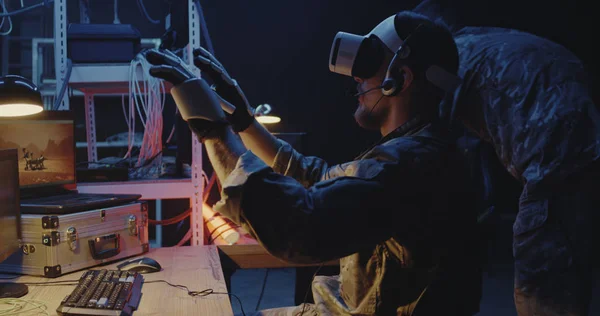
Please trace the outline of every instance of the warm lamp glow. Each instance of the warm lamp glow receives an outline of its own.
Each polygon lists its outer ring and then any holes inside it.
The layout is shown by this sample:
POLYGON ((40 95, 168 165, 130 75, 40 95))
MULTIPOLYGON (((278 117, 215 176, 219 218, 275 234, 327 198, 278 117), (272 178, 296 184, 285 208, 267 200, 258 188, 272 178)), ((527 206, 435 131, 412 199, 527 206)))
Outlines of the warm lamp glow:
POLYGON ((0 105, 0 117, 13 117, 30 115, 39 113, 43 111, 43 107, 39 105, 22 103, 17 103, 15 104, 10 104, 0 105))
POLYGON ((263 115, 261 116, 257 116, 256 119, 259 123, 264 124, 273 124, 278 123, 281 121, 280 117, 276 116, 267 115, 263 115))
POLYGON ((42 112, 43 110, 43 103, 40 91, 38 89, 35 84, 28 79, 17 75, 6 75, 1 77, 0 78, 0 117, 14 117, 30 115, 42 112))

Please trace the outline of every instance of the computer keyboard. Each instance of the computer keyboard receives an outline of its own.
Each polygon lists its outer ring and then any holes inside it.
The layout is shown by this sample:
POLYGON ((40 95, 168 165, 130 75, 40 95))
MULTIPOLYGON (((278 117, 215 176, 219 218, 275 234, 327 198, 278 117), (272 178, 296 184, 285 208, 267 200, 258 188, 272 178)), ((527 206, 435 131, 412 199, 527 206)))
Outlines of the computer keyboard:
POLYGON ((113 270, 89 270, 82 275, 76 288, 68 295, 63 300, 57 310, 58 315, 120 315, 127 316, 132 315, 133 311, 137 309, 141 296, 141 289, 143 282, 143 276, 136 272, 113 270))

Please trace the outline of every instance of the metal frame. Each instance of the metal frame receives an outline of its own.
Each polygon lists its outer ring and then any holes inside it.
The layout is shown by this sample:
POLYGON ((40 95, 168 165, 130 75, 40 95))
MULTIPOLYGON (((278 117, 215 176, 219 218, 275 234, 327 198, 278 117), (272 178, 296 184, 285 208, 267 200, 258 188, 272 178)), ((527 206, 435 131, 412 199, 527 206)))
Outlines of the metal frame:
MULTIPOLYGON (((194 191, 190 201, 192 209, 191 220, 192 237, 191 242, 192 245, 202 245, 204 242, 202 207, 203 202, 202 197, 202 193, 204 189, 204 180, 202 176, 202 147, 196 135, 192 132, 192 182, 194 191)), ((200 39, 198 9, 194 0, 188 0, 189 36, 189 42, 186 48, 186 62, 191 66, 190 68, 196 70, 196 75, 200 76, 200 71, 193 65, 193 50, 200 47, 200 39)))
POLYGON ((97 151, 96 144, 96 138, 95 115, 94 94, 90 93, 84 93, 85 117, 87 122, 86 127, 87 153, 88 157, 88 161, 93 162, 98 161, 97 151))
MULTIPOLYGON (((193 134, 192 145, 192 179, 180 181, 169 180, 165 181, 136 181, 117 183, 98 183, 78 184, 79 192, 98 193, 113 191, 117 185, 119 193, 140 193, 144 199, 157 199, 189 197, 192 209, 191 220, 192 238, 191 245, 202 245, 204 239, 202 209, 202 193, 204 189, 204 181, 202 175, 202 145, 193 134)), ((54 0, 54 40, 55 46, 56 92, 57 96, 66 76, 67 65, 67 43, 66 39, 67 29, 67 13, 66 0, 54 0)), ((112 86, 101 91, 95 91, 84 87, 85 83, 77 84, 77 88, 84 93, 85 101, 86 124, 88 155, 88 161, 97 161, 97 153, 95 133, 94 94, 119 94, 112 86)), ((200 39, 198 9, 195 4, 195 0, 188 0, 189 36, 190 41, 184 51, 184 56, 188 64, 193 65, 192 51, 200 46, 200 39)), ((80 0, 80 19, 82 23, 89 23, 89 17, 86 13, 89 11, 88 0, 80 0)), ((69 110, 69 105, 68 93, 66 93, 60 105, 59 110, 69 110)), ((34 57, 35 81, 39 75, 36 65, 40 62, 34 57)), ((33 55, 38 51, 40 42, 44 44, 45 40, 38 40, 35 44, 33 55)), ((71 78, 77 70, 73 67, 71 78)), ((124 82, 129 81, 126 76, 124 82)), ((98 79, 94 83, 99 84, 98 79)))
MULTIPOLYGON (((66 0, 54 0, 54 23, 55 61, 56 83, 56 95, 58 95, 65 79, 67 68, 67 11, 66 0)), ((69 100, 68 93, 65 94, 57 110, 69 110, 69 100)), ((47 104, 46 107, 51 107, 51 104, 47 104)))

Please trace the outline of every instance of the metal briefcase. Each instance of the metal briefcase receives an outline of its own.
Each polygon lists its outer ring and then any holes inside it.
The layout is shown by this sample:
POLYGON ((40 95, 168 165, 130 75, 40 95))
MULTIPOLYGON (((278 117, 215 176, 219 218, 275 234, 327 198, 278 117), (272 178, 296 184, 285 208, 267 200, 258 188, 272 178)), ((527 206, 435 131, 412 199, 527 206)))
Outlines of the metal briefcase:
POLYGON ((149 250, 147 227, 148 223, 147 209, 147 202, 139 201, 134 203, 108 208, 61 215, 45 215, 21 214, 21 221, 22 233, 21 251, 17 252, 0 264, 0 271, 5 272, 44 276, 52 278, 68 273, 144 253, 149 250))

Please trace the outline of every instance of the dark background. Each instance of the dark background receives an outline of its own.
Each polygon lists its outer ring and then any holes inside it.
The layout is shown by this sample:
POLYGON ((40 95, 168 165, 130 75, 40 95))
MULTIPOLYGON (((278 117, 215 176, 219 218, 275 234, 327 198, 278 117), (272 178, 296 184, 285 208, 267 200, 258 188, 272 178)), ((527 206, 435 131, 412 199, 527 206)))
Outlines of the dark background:
MULTIPOLYGON (((366 34, 383 19, 401 10, 411 9, 421 1, 407 1, 310 0, 298 1, 262 0, 252 1, 240 0, 218 1, 201 0, 202 6, 216 56, 239 83, 253 106, 268 102, 283 122, 268 128, 274 132, 299 132, 306 133, 302 148, 304 154, 321 156, 331 163, 339 163, 351 159, 380 137, 378 133, 361 130, 353 120, 356 98, 346 96, 346 92, 355 85, 351 78, 331 73, 328 68, 328 59, 332 40, 338 31, 366 34)), ((598 80, 600 69, 597 28, 599 24, 591 3, 586 1, 485 1, 463 0, 453 1, 439 0, 458 14, 458 18, 465 24, 507 27, 523 30, 551 39, 569 48, 585 62, 592 78, 594 96, 598 99, 598 80)), ((15 73, 31 77, 31 45, 19 38, 52 36, 52 6, 13 17, 14 29, 8 41, 2 41, 2 45, 10 45, 10 69, 2 69, 3 73, 15 73)), ((143 38, 158 38, 164 33, 164 22, 169 6, 166 0, 144 0, 149 16, 162 22, 158 25, 148 22, 139 10, 135 0, 120 0, 119 5, 119 17, 122 24, 132 24, 140 31, 143 38)), ((102 141, 115 134, 126 132, 120 97, 96 97, 97 140, 102 141)), ((91 23, 113 23, 113 1, 90 0, 91 23)), ((76 135, 78 141, 85 141, 85 126, 83 122, 83 97, 73 96, 70 105, 79 118, 76 135)), ((511 200, 507 205, 515 206, 516 183, 500 171, 505 187, 498 191, 506 191, 511 200)), ((175 120, 173 103, 169 102, 164 113, 165 140, 175 120)), ((79 1, 68 0, 68 22, 79 22, 79 1)), ((98 156, 119 155, 124 153, 101 149, 98 156)), ((19 8, 19 1, 7 0, 10 11, 19 8)), ((78 161, 86 160, 85 149, 79 149, 78 161)), ((43 75, 52 78, 54 69, 48 69, 43 75)), ((37 2, 25 0, 26 6, 37 2)), ((211 168, 205 158, 206 170, 211 168)))
MULTIPOLYGON (((346 96, 346 90, 355 86, 351 79, 328 71, 328 61, 331 42, 338 30, 364 35, 383 19, 398 11, 413 8, 419 1, 386 1, 330 0, 281 1, 271 0, 247 1, 242 0, 216 1, 201 0, 216 56, 241 85, 253 106, 267 102, 274 108, 273 112, 282 118, 282 123, 268 127, 275 132, 306 132, 305 153, 320 156, 333 163, 351 159, 379 137, 377 133, 363 131, 355 123, 352 115, 356 106, 356 99, 346 96)), ((484 1, 461 0, 448 2, 464 22, 471 25, 486 25, 516 28, 549 38, 568 47, 585 62, 593 78, 597 81, 599 70, 597 37, 598 22, 590 2, 578 1, 484 1)), ((125 121, 121 119, 120 97, 103 97, 97 100, 98 140, 126 131, 125 121)), ((26 36, 38 32, 40 20, 42 24, 41 36, 52 36, 52 7, 37 9, 29 13, 13 17, 14 27, 11 37, 26 36)), ((130 23, 137 27, 144 38, 159 38, 164 32, 164 24, 152 24, 145 19, 134 0, 120 0, 119 5, 119 16, 122 24, 130 23)), ((90 1, 92 23, 112 23, 113 17, 112 1, 90 1)), ((163 21, 169 6, 166 0, 158 1, 144 1, 150 17, 163 21)), ((79 22, 78 0, 68 0, 68 17, 70 22, 79 22)), ((172 124, 174 109, 171 103, 165 112, 165 135, 172 124)), ((12 73, 30 74, 24 57, 19 66, 8 71, 12 73)), ((24 53, 11 41, 11 59, 22 59, 24 53)), ((83 112, 83 97, 72 97, 72 109, 83 112)), ((79 123, 78 138, 81 142, 85 137, 85 125, 79 123)), ((18 1, 5 1, 10 6, 18 9, 18 1)), ((593 92, 598 97, 597 88, 593 92)))
MULTIPOLYGON (((353 114, 357 99, 346 96, 346 91, 355 85, 350 78, 331 73, 328 64, 331 42, 338 31, 366 34, 383 19, 399 11, 414 8, 420 1, 309 0, 297 1, 267 0, 201 0, 208 29, 216 56, 239 83, 253 106, 268 102, 283 122, 269 128, 272 132, 289 133, 307 133, 301 147, 304 154, 321 156, 331 163, 339 163, 351 159, 380 137, 377 133, 361 130, 354 121, 353 114)), ((581 58, 586 65, 592 78, 592 91, 597 104, 599 97, 600 67, 597 31, 600 27, 597 11, 593 10, 592 1, 497 0, 493 1, 461 0, 440 0, 447 7, 453 9, 464 24, 515 28, 548 38, 565 46, 581 58)), ((511 227, 516 208, 519 186, 496 161, 491 163, 500 186, 496 188, 498 212, 502 214, 482 227, 481 244, 484 260, 511 265, 511 227)), ((1 47, 10 45, 10 64, 1 72, 31 76, 31 45, 27 43, 29 37, 52 37, 52 6, 13 17, 14 29, 9 38, 0 42, 1 47)), ((162 20, 160 25, 149 23, 139 10, 135 0, 119 0, 119 17, 122 24, 133 24, 141 33, 143 38, 159 38, 164 32, 164 22, 169 6, 167 0, 143 0, 151 18, 162 20)), ((96 97, 97 141, 127 131, 121 108, 121 97, 96 97)), ((90 0, 91 23, 113 23, 113 0, 90 0)), ((83 120, 83 97, 73 96, 70 104, 79 119, 76 131, 77 141, 85 141, 85 126, 83 120)), ((164 246, 174 245, 190 226, 186 223, 164 227, 164 246)), ((185 210, 189 205, 187 200, 163 201, 164 218, 170 217, 185 210)), ((164 113, 165 139, 175 121, 173 104, 171 99, 164 113)), ((67 0, 69 22, 79 22, 78 0, 67 0)), ((99 156, 122 155, 122 151, 99 149, 99 156)), ((297 286, 306 288, 311 270, 297 271, 307 277, 304 283, 298 281, 297 286)), ((18 0, 5 0, 10 11, 20 7, 18 0)), ((77 153, 79 161, 87 160, 85 150, 81 148, 77 153)), ((50 67, 42 75, 52 79, 54 70, 50 67)), ((501 279, 511 280, 513 271, 509 270, 501 279)), ((26 6, 43 0, 24 0, 26 6)), ((507 294, 509 306, 511 292, 509 283, 507 294)), ((208 160, 204 159, 205 169, 210 170, 208 160)), ((497 273, 488 265, 488 274, 497 273)), ((149 209, 155 209, 152 200, 149 209)), ((491 291, 495 296, 496 286, 491 291)))

